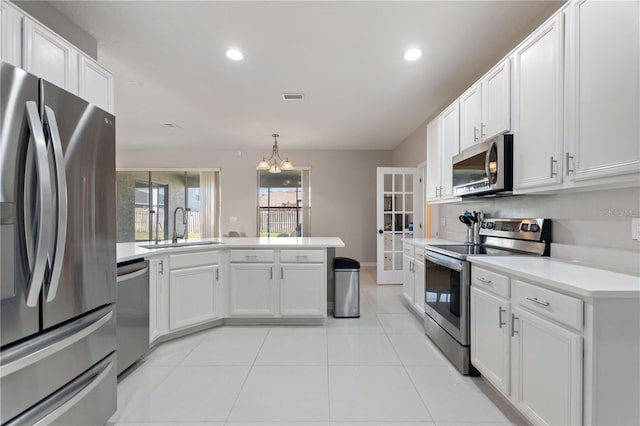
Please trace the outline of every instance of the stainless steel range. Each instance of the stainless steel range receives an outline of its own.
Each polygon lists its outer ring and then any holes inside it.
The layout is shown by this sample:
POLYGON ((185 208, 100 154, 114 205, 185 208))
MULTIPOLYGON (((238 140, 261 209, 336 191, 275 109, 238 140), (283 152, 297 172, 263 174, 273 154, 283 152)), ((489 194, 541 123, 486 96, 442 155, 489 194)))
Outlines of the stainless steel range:
POLYGON ((426 245, 425 250, 425 332, 450 360, 462 374, 479 375, 470 362, 470 345, 469 298, 471 278, 470 274, 471 268, 466 256, 505 256, 514 255, 525 256, 529 255, 548 256, 551 233, 551 221, 547 219, 500 219, 486 218, 480 226, 480 244, 440 245, 426 245))

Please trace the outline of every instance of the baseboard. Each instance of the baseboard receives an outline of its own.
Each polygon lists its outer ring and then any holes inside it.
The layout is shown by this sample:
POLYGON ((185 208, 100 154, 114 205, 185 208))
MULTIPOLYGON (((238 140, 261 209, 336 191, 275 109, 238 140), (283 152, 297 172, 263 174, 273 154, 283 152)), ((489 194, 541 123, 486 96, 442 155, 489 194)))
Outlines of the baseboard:
POLYGON ((376 267, 377 263, 375 262, 360 262, 361 267, 376 267))

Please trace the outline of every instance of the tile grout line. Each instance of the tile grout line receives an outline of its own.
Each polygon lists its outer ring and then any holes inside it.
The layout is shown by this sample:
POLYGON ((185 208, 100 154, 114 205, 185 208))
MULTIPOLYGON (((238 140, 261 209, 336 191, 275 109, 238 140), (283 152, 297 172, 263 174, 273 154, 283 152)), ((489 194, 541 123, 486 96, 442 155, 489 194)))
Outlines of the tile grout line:
POLYGON ((255 363, 267 339, 271 332, 271 328, 270 327, 265 335, 261 344, 246 375, 230 409, 225 419, 222 423, 225 425, 230 421, 230 417, 244 388, 249 377, 255 365, 255 363))

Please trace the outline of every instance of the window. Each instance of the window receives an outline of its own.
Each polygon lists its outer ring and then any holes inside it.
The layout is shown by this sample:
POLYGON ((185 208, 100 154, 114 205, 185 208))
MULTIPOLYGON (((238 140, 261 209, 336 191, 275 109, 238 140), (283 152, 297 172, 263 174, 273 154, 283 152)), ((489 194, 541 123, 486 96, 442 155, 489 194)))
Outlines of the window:
POLYGON ((310 236, 310 168, 286 171, 276 174, 261 170, 258 171, 258 237, 271 236, 275 237, 282 236, 310 236))
POLYGON ((117 171, 116 176, 117 198, 117 242, 160 240, 170 240, 175 232, 178 237, 195 238, 203 238, 219 236, 219 172, 210 170, 196 171, 154 170, 150 171, 117 171))

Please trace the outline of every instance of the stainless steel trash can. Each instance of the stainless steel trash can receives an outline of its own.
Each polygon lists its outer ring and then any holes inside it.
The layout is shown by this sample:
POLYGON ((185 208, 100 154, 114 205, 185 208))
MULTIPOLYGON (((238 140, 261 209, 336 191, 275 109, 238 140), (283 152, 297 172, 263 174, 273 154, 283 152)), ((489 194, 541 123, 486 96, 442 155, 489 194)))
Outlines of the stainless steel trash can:
POLYGON ((336 257, 334 260, 334 310, 333 314, 334 318, 360 318, 360 282, 359 278, 360 266, 359 262, 353 259, 342 257, 336 257))

